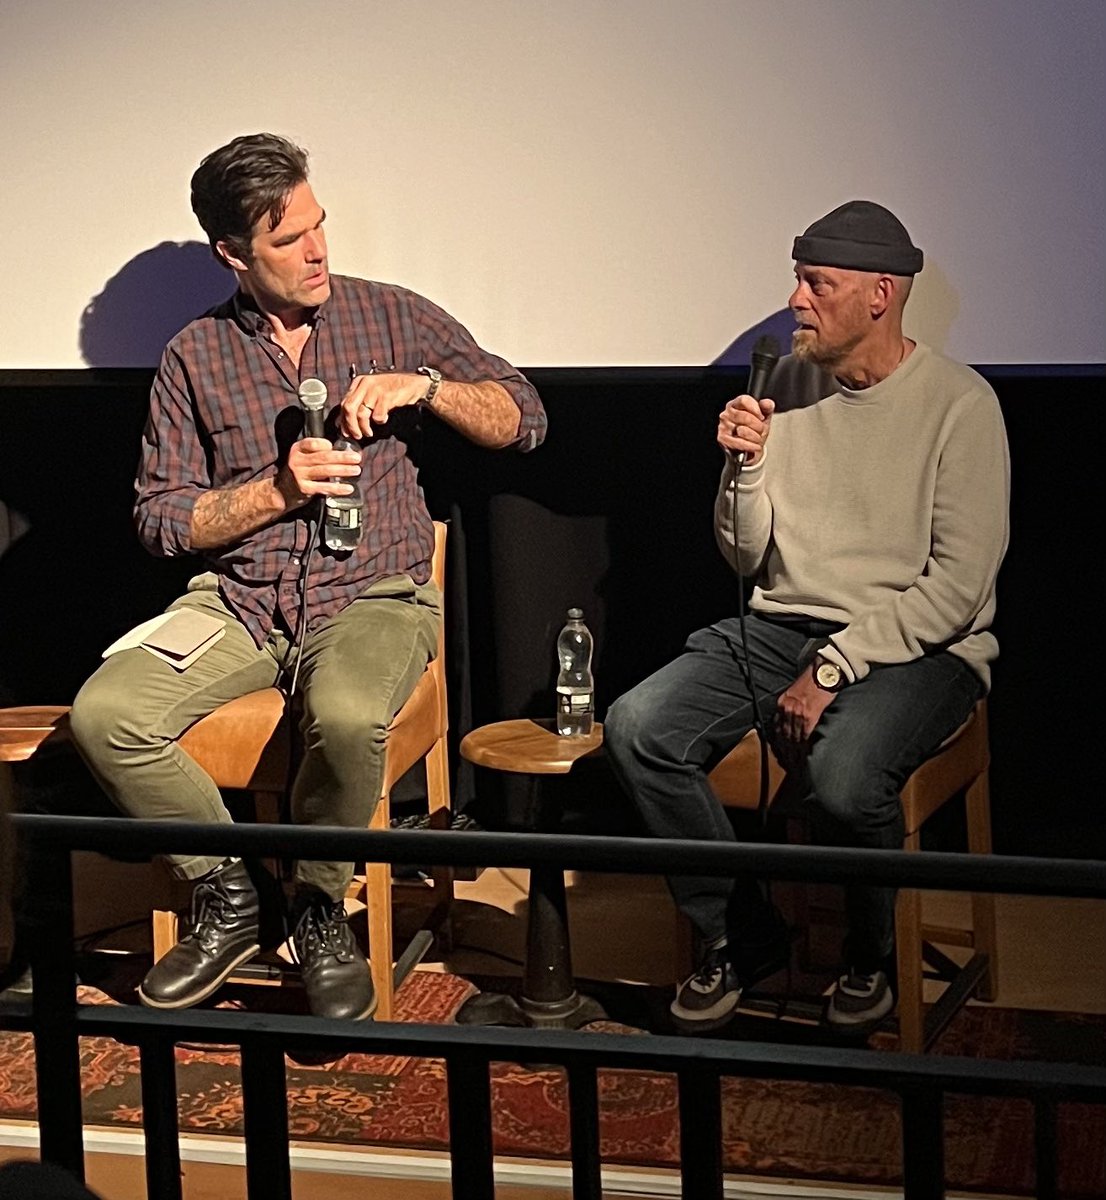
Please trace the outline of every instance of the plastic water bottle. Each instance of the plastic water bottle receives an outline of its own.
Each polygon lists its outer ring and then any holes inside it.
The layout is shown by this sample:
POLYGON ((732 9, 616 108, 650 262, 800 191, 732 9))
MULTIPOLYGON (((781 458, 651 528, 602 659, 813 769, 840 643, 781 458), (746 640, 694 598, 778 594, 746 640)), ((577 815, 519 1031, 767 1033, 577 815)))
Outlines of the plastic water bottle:
POLYGON ((558 677, 557 682, 557 731, 559 736, 582 736, 592 733, 594 717, 594 685, 591 667, 593 648, 592 636, 584 623, 582 609, 570 608, 567 613, 567 621, 557 638, 558 677))
MULTIPOLYGON (((359 479, 343 477, 342 481, 353 484, 353 492, 346 495, 325 497, 324 508, 323 536, 325 544, 331 550, 347 552, 352 551, 359 544, 362 533, 362 497, 359 479)), ((336 450, 359 450, 358 445, 340 437, 333 443, 336 450)))

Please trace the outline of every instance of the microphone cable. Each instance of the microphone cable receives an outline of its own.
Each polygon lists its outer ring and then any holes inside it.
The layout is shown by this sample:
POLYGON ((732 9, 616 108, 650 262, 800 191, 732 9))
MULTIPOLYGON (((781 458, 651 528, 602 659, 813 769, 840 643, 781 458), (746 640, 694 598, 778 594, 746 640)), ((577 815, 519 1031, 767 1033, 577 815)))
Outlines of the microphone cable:
MULTIPOLYGON (((323 497, 318 496, 318 503, 311 506, 315 511, 314 517, 308 516, 310 532, 308 543, 302 559, 300 578, 300 602, 295 631, 293 635, 293 643, 288 652, 295 654, 291 681, 287 695, 289 703, 296 693, 301 662, 307 627, 307 584, 311 557, 318 543, 320 531, 323 523, 322 507, 324 502, 323 497)), ((287 673, 287 660, 282 665, 282 672, 287 673)))
MULTIPOLYGON (((734 539, 735 564, 738 568, 738 621, 746 676, 749 686, 753 716, 753 728, 758 737, 760 764, 757 811, 759 823, 762 829, 766 827, 769 802, 768 792, 770 775, 769 768, 767 732, 760 705, 752 662, 749 650, 746 620, 745 588, 738 561, 739 530, 737 497, 738 483, 744 463, 743 456, 734 455, 734 474, 731 501, 731 517, 734 539)), ((731 651, 736 660, 736 652, 731 641, 731 651)))
MULTIPOLYGON (((758 736, 760 755, 760 772, 757 813, 761 829, 766 826, 769 801, 768 791, 769 783, 768 737, 760 705, 748 643, 744 581, 740 570, 739 551, 738 484, 745 461, 744 451, 731 454, 734 470, 731 504, 731 515, 734 543, 734 563, 738 576, 738 621, 745 667, 753 713, 753 727, 758 736)), ((773 335, 763 335, 757 339, 752 351, 747 393, 759 402, 765 395, 769 378, 780 355, 779 341, 773 335)))

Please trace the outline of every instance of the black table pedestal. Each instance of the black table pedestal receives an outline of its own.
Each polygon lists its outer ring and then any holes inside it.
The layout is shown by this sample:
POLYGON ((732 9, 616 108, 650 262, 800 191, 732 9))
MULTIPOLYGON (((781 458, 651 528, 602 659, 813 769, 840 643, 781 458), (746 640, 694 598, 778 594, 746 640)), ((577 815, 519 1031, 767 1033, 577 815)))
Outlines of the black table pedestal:
POLYGON ((563 871, 553 866, 533 867, 530 876, 526 960, 521 994, 519 998, 497 993, 482 993, 468 999, 458 1012, 456 1019, 459 1024, 494 1025, 517 1027, 578 1029, 589 1022, 605 1019, 606 1013, 595 1000, 578 992, 573 980, 563 871))

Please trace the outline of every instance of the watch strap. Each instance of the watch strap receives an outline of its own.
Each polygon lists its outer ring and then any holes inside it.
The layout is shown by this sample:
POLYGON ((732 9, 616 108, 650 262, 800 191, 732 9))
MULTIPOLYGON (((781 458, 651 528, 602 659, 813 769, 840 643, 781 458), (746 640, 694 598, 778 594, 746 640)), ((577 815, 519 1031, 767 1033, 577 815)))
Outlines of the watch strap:
POLYGON ((426 406, 431 406, 434 399, 440 386, 441 380, 441 374, 437 369, 429 367, 424 366, 417 368, 417 372, 425 376, 429 379, 429 385, 425 396, 421 399, 420 403, 426 406))

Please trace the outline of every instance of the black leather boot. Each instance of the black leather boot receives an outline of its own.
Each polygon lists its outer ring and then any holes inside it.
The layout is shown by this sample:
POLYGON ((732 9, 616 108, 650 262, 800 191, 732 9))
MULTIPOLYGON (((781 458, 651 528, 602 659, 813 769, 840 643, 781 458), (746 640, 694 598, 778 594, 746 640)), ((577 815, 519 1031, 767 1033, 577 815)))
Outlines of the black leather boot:
POLYGON ((293 943, 311 1013, 322 1017, 348 1019, 367 1019, 375 1012, 377 1002, 368 963, 351 930, 342 900, 335 901, 319 890, 304 888, 296 894, 294 909, 293 943))
POLYGON ((259 896, 245 864, 240 861, 226 862, 196 882, 192 893, 190 929, 178 943, 151 968, 137 991, 142 1004, 159 1009, 174 1009, 192 1006, 204 1000, 219 988, 236 967, 252 958, 259 950, 259 896))

